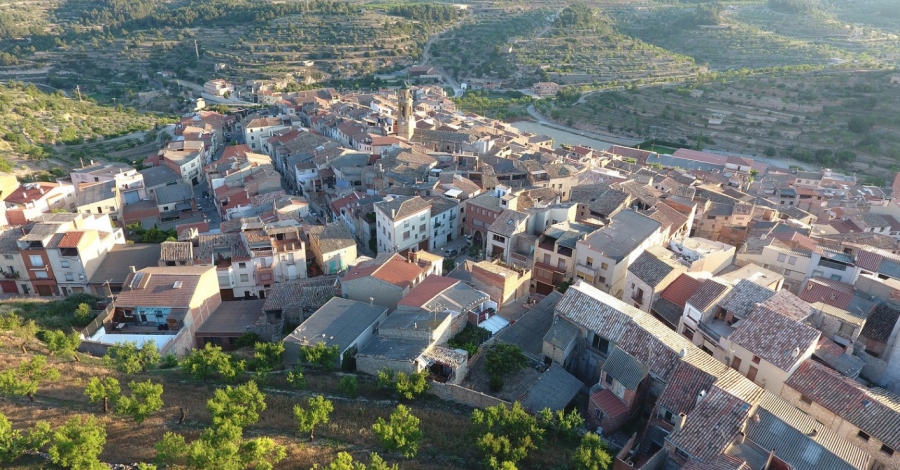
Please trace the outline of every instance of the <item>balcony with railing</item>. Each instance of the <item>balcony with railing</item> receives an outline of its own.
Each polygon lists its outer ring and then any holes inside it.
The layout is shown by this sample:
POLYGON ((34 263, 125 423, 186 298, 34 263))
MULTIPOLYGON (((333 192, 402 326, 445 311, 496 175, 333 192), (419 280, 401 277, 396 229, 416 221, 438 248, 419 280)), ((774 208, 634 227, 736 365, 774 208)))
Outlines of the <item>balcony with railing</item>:
POLYGON ((274 281, 274 271, 272 267, 258 267, 256 270, 257 278, 260 283, 268 283, 274 281))
POLYGON ((736 329, 722 320, 710 320, 712 321, 700 322, 699 325, 700 330, 716 342, 720 341, 722 337, 728 338, 736 329))
POLYGON ((576 269, 580 271, 593 277, 596 277, 599 273, 597 266, 589 266, 582 262, 576 262, 576 269))
POLYGON ((9 279, 19 279, 20 275, 20 273, 19 272, 11 271, 5 271, 2 273, 4 278, 9 279))
POLYGON ((533 278, 546 284, 561 285, 565 280, 565 270, 558 267, 540 262, 535 262, 535 269, 533 273, 533 278))
POLYGON ((834 270, 840 271, 844 271, 847 269, 847 265, 823 259, 819 259, 818 266, 834 270))

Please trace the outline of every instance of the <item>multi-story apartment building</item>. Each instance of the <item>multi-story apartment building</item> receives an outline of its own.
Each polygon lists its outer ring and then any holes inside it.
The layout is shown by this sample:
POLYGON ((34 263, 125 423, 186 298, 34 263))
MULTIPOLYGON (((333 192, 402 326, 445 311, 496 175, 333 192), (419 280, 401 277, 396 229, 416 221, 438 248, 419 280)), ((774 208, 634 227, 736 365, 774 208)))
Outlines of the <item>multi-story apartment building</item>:
POLYGON ((609 224, 578 241, 575 276, 588 282, 595 287, 620 298, 625 289, 625 280, 629 265, 648 247, 658 245, 662 243, 661 225, 657 221, 631 210, 623 210, 612 216, 609 224))
POLYGON ((68 211, 75 210, 77 204, 75 186, 70 184, 66 184, 42 182, 24 184, 7 193, 5 192, 4 202, 6 206, 6 215, 8 222, 13 225, 23 225, 28 222, 38 220, 41 215, 56 210, 68 211))
POLYGON ((450 199, 437 197, 428 199, 431 205, 431 219, 430 223, 431 229, 431 250, 437 250, 444 246, 448 243, 458 238, 460 231, 461 205, 454 199, 450 199))
POLYGON ((571 282, 575 272, 576 243, 595 230, 594 226, 579 223, 567 222, 550 225, 536 241, 534 247, 532 292, 545 295, 549 293, 566 282, 571 282))
POLYGON ((274 136, 275 132, 284 130, 290 127, 290 123, 285 123, 281 118, 273 117, 267 117, 253 119, 244 126, 244 131, 245 143, 255 152, 260 152, 270 154, 268 139, 274 136))
POLYGON ((144 183, 143 175, 130 165, 118 162, 104 162, 106 163, 92 164, 83 168, 72 171, 69 176, 79 192, 82 185, 92 185, 96 183, 114 182, 121 196, 121 204, 128 204, 147 199, 148 195, 144 183))
POLYGON ((23 235, 24 227, 5 227, 0 230, 0 264, 0 290, 5 294, 15 294, 28 295, 34 292, 28 273, 28 272, 18 245, 17 240, 23 235))
POLYGON ((420 197, 393 196, 375 204, 378 251, 384 253, 401 251, 412 248, 428 250, 429 246, 431 215, 431 204, 420 197))
POLYGON ((125 239, 121 229, 113 227, 108 215, 83 217, 79 214, 60 213, 42 216, 41 221, 33 226, 30 231, 19 238, 17 242, 26 270, 36 293, 41 296, 66 295, 73 293, 86 291, 88 281, 111 248, 116 244, 125 244, 125 239))

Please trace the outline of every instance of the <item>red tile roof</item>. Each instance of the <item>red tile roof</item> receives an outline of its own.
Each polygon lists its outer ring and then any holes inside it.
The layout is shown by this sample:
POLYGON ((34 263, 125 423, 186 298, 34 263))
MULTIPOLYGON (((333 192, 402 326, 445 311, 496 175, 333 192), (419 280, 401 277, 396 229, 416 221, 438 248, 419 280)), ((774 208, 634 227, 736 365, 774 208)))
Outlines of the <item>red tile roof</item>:
POLYGON ((59 248, 77 248, 78 245, 84 234, 84 231, 70 231, 65 234, 61 240, 58 245, 59 248))
POLYGON ((877 272, 879 268, 880 264, 883 259, 881 255, 863 250, 860 250, 857 254, 856 265, 868 271, 877 272))
POLYGON ((591 401, 598 407, 603 410, 604 414, 609 417, 617 417, 629 412, 629 408, 609 389, 604 389, 591 396, 591 401))
POLYGON ((233 157, 238 157, 241 159, 246 159, 245 155, 248 153, 253 153, 252 149, 244 144, 239 145, 234 145, 226 146, 220 159, 221 160, 227 160, 233 157))
POLYGON ((853 299, 854 288, 852 285, 822 277, 814 277, 809 280, 806 287, 800 294, 800 298, 808 303, 822 302, 828 305, 841 309, 845 309, 853 299))
POLYGON ((5 202, 20 204, 26 204, 49 196, 50 191, 58 187, 59 185, 55 183, 43 182, 39 182, 35 183, 28 183, 28 185, 21 185, 4 198, 5 202), (27 187, 33 188, 28 190, 27 187))
POLYGON ((686 274, 681 274, 667 287, 662 291, 661 297, 679 306, 684 307, 688 299, 702 286, 702 282, 686 274))
POLYGON ((678 361, 670 377, 667 381, 667 385, 657 401, 659 405, 676 414, 681 413, 689 414, 697 404, 700 391, 708 391, 717 380, 716 376, 684 361, 678 361))
POLYGON ((347 274, 342 279, 344 282, 371 276, 398 286, 404 288, 415 283, 416 280, 425 270, 417 264, 410 262, 405 258, 396 253, 385 260, 380 262, 376 260, 359 265, 351 268, 347 274))
POLYGON ((441 293, 459 282, 458 280, 446 277, 431 275, 417 285, 404 297, 398 302, 398 306, 421 307, 426 304, 441 293))

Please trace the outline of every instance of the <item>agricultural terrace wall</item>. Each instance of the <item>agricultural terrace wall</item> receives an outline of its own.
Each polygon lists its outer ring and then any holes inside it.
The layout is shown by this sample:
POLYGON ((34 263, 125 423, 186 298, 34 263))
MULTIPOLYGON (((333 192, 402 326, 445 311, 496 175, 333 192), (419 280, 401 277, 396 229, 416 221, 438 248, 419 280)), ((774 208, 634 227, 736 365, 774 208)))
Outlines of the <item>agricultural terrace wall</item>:
POLYGON ((476 408, 484 408, 499 405, 503 405, 507 406, 512 405, 508 402, 461 386, 446 383, 432 382, 430 389, 431 393, 440 398, 476 408))

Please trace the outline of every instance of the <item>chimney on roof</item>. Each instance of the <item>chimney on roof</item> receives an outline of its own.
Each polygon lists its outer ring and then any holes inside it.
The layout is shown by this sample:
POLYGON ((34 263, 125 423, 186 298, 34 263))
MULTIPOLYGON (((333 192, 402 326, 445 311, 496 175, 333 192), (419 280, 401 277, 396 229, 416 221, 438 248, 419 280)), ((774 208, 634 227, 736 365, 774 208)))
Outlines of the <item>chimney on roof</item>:
POLYGON ((679 413, 674 428, 673 433, 680 431, 683 427, 686 421, 687 415, 684 413, 679 413))
POLYGON ((136 273, 136 267, 134 266, 130 266, 130 269, 132 273, 136 273))
POLYGON ((369 298, 370 302, 370 305, 373 305, 374 299, 375 298, 371 297, 369 298))
POLYGON ((696 399, 696 405, 694 406, 699 406, 699 405, 705 397, 707 393, 707 391, 705 390, 701 390, 698 394, 697 398, 696 399))

